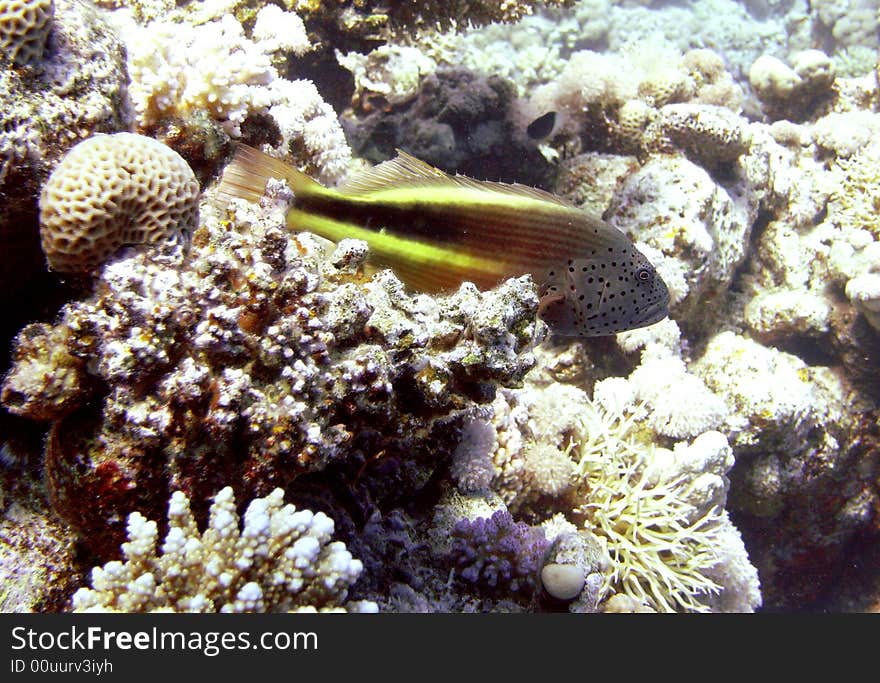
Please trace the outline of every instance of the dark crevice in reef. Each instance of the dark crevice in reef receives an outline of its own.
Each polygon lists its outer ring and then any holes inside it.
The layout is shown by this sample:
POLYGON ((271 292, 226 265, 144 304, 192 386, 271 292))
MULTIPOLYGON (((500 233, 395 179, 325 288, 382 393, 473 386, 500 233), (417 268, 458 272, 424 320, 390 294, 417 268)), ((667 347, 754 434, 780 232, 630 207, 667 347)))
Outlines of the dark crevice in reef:
POLYGON ((340 66, 333 51, 327 49, 313 51, 299 57, 289 57, 285 72, 285 78, 290 80, 305 79, 313 82, 323 98, 329 103, 338 114, 344 111, 349 105, 355 91, 354 78, 351 72, 340 66))

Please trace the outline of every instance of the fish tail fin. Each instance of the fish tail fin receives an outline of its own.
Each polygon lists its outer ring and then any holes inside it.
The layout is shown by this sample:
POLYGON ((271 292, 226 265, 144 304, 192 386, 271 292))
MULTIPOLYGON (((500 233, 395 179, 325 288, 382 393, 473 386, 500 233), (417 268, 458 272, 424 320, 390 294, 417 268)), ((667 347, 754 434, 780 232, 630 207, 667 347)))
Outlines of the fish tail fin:
POLYGON ((304 173, 284 162, 254 148, 238 143, 233 159, 224 170, 218 190, 218 196, 224 200, 238 198, 257 203, 265 193, 266 185, 270 179, 284 179, 297 196, 315 195, 333 192, 304 173))

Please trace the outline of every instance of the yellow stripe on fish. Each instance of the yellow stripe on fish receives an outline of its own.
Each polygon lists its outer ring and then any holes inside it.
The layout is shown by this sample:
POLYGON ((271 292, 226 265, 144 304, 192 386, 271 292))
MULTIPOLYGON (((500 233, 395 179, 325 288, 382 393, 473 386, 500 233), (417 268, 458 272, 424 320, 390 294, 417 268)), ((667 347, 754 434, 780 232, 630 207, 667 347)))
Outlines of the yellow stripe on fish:
POLYGON ((482 280, 501 281, 504 277, 503 265, 500 261, 469 254, 463 251, 393 234, 381 229, 377 231, 296 208, 290 208, 286 217, 288 226, 292 229, 312 232, 334 242, 347 238, 359 239, 368 242, 370 249, 370 258, 375 266, 394 268, 405 262, 415 273, 406 278, 407 284, 423 291, 438 291, 444 287, 433 284, 429 270, 442 262, 444 271, 449 271, 448 280, 462 282, 470 276, 482 280), (424 273, 421 281, 413 281, 419 279, 419 270, 424 273))
POLYGON ((625 233, 560 198, 539 189, 449 175, 405 153, 355 177, 338 189, 326 188, 298 170, 255 149, 240 145, 220 184, 219 194, 256 201, 261 197, 270 178, 285 179, 295 194, 294 206, 286 214, 290 229, 309 231, 336 242, 346 237, 362 239, 369 245, 371 265, 391 268, 405 284, 424 292, 450 291, 467 279, 487 289, 510 277, 530 274, 539 287, 541 315, 555 333, 567 336, 598 336, 652 324, 667 316, 668 293, 661 277, 625 233))

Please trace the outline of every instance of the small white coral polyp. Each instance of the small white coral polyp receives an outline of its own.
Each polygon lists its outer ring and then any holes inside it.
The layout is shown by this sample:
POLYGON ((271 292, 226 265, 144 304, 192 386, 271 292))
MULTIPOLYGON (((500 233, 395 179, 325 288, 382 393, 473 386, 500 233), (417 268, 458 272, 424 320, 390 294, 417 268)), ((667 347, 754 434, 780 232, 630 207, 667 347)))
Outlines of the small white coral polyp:
POLYGON ((596 405, 584 414, 582 434, 572 445, 572 456, 578 463, 578 469, 589 489, 586 501, 577 511, 586 518, 586 527, 605 542, 613 565, 600 591, 600 599, 623 593, 659 611, 709 611, 710 607, 699 599, 719 594, 723 588, 709 577, 710 570, 721 561, 714 549, 725 528, 722 511, 716 507, 701 509, 687 500, 693 484, 687 474, 669 476, 650 466, 656 452, 647 435, 644 441, 640 438, 638 425, 643 413, 610 413, 596 405))

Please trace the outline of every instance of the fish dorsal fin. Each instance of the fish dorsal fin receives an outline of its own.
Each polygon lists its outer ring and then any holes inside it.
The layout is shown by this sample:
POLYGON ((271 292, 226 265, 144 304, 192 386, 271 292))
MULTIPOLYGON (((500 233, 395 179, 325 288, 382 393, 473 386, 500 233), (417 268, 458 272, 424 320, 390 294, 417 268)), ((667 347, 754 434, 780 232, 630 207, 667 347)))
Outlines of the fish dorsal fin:
POLYGON ((342 193, 351 195, 363 194, 405 186, 448 184, 452 183, 452 177, 440 170, 398 149, 396 158, 381 163, 349 179, 337 189, 342 193))
POLYGON ((561 198, 543 190, 520 184, 511 184, 493 181, 483 181, 460 175, 450 175, 403 151, 398 149, 397 156, 351 178, 337 189, 342 193, 348 195, 363 195, 392 189, 446 187, 458 187, 485 192, 491 192, 555 203, 562 206, 573 208, 572 204, 561 198))
POLYGON ((495 181, 482 181, 458 175, 451 178, 454 183, 462 187, 505 194, 516 197, 525 197, 540 201, 548 202, 568 208, 578 208, 563 198, 541 189, 517 183, 512 184, 495 181))

